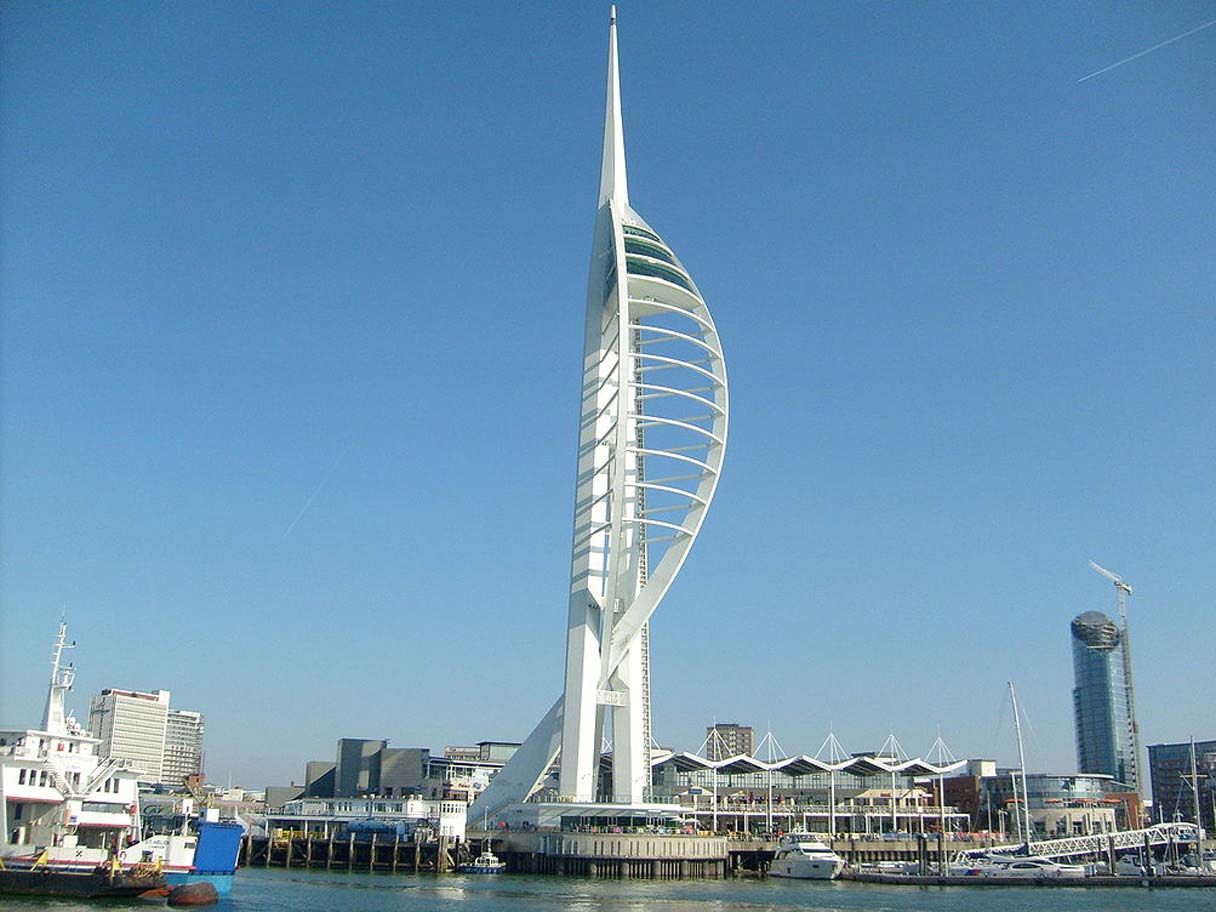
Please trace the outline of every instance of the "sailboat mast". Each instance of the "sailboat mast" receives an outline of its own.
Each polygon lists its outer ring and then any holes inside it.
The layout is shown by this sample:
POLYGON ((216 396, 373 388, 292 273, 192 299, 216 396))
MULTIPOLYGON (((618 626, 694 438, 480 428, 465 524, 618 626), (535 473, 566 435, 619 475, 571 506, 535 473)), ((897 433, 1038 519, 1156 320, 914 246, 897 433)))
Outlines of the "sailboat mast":
POLYGON ((1031 838, 1030 819, 1028 801, 1027 776, 1023 741, 1018 704, 1014 685, 1011 680, 1008 684, 1012 702, 1022 779, 1022 794, 1023 816, 1025 827, 1024 831, 1026 840, 1027 852, 1029 853, 1031 838))
POLYGON ((1199 800, 1199 793, 1196 758, 1194 737, 1190 737, 1190 775, 1192 790, 1193 804, 1196 826, 1202 828, 1202 823, 1199 800))

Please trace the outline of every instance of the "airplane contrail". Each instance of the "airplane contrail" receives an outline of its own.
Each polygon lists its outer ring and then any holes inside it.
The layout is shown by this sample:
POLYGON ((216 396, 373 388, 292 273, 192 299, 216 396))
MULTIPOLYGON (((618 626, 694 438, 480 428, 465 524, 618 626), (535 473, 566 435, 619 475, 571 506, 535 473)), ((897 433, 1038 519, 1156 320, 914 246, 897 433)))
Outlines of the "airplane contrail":
POLYGON ((345 449, 338 454, 325 472, 299 512, 285 530, 282 537, 286 538, 309 509, 316 498, 329 480, 341 459, 346 453, 345 449))
POLYGON ((1085 76, 1078 80, 1078 83, 1086 81, 1139 58, 1159 49, 1176 42, 1216 24, 1216 19, 1212 19, 1177 36, 1170 38, 1155 45, 1085 76))

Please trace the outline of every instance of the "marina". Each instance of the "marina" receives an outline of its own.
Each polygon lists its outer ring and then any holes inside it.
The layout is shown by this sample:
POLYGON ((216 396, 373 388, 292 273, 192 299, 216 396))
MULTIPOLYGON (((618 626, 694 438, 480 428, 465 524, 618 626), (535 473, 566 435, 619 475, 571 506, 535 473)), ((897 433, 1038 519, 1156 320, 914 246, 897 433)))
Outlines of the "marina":
MULTIPOLYGON (((645 833, 585 832, 520 831, 486 837, 473 832, 468 840, 387 840, 300 836, 269 838, 246 836, 240 855, 245 870, 293 868, 309 872, 452 874, 466 868, 487 852, 499 859, 504 873, 624 881, 628 880, 681 881, 782 878, 771 867, 789 841, 727 838, 706 833, 693 837, 645 833)), ((824 839, 818 834, 803 834, 840 859, 833 876, 855 881, 910 886, 933 884, 989 887, 1007 883, 1034 884, 1051 880, 1053 885, 1210 887, 1216 884, 1216 872, 1184 867, 1185 852, 1173 852, 1180 831, 1162 827, 1145 833, 1123 834, 1117 842, 1124 847, 1150 842, 1162 859, 1174 855, 1179 864, 1110 872, 1111 842, 1079 841, 1071 845, 1036 844, 1036 850, 1059 853, 1056 861, 1040 855, 1022 858, 994 845, 979 850, 974 844, 935 838, 891 839, 864 838, 824 839), (1027 873, 1003 870, 991 857, 1014 865, 1036 859, 1047 867, 1075 869, 1076 877, 1060 877, 1052 871, 1027 873)), ((1118 858, 1130 857, 1121 847, 1118 858)))
MULTIPOLYGON (((912 889, 875 883, 733 879, 695 882, 615 881, 527 876, 489 877, 475 875, 431 876, 394 876, 258 869, 242 872, 239 892, 214 908, 268 912, 449 912, 580 912, 635 912, 640 908, 687 912, 711 907, 721 912, 754 912, 758 910, 833 910, 837 912, 1022 912, 1032 908, 1049 908, 1054 912, 1141 912, 1150 893, 1153 912, 1189 912, 1202 907, 1202 899, 1192 890, 1170 886, 1141 889, 1096 890, 1080 888, 1051 889, 1050 898, 1045 900, 1037 887, 992 885, 979 890, 928 884, 912 889)), ((5 907, 22 912, 68 912, 74 908, 60 900, 13 897, 5 907)), ((114 900, 106 905, 108 909, 148 909, 147 902, 114 900)))
MULTIPOLYGON (((412 148, 442 136, 448 147, 429 159, 448 162, 455 143, 483 126, 497 136, 468 162, 514 192, 535 194, 536 180, 508 164, 509 134, 488 113, 523 127, 538 161, 551 145, 538 113, 562 110, 560 69, 518 81, 509 104, 486 102, 501 79, 450 80, 449 90, 476 87, 473 98, 455 98, 429 78, 436 68, 420 55, 455 19, 513 56, 526 49, 518 27, 547 42, 528 15, 492 27, 493 8, 474 16, 405 16, 357 34, 350 47, 364 48, 380 34, 394 36, 380 59, 396 71, 359 70, 322 102, 358 109, 348 99, 368 99, 351 120, 349 147, 322 157, 298 141, 292 154, 354 182, 353 157, 396 151, 363 203, 338 186, 334 201, 296 174, 282 185, 267 180, 264 202, 282 201, 285 186, 309 198, 332 226, 335 199, 369 219, 360 250, 370 238, 410 236, 407 253, 420 259, 378 291, 361 287, 374 271, 335 248, 350 334, 333 333, 335 373, 307 336, 309 308, 332 315, 334 281, 311 282, 306 260, 322 260, 295 239, 292 262, 315 300, 293 293, 279 300, 284 310, 253 308, 237 282, 201 283, 208 295, 122 294, 165 321, 104 321, 123 343, 112 363, 145 368, 164 338, 133 339, 132 327, 174 327, 178 307, 193 301, 198 325, 176 323, 177 336, 204 341, 229 332, 237 344, 213 348, 198 362, 188 348, 145 377, 172 420, 123 425, 98 438, 165 441, 140 459, 97 460, 115 478, 130 465, 145 466, 137 496, 114 485, 113 504, 101 524, 89 505, 110 489, 105 475, 51 492, 79 505, 95 540, 48 533, 45 560, 71 561, 60 586, 73 597, 90 602, 86 640, 102 641, 88 714, 78 721, 65 702, 76 680, 65 612, 52 643, 49 687, 40 723, 0 729, 0 898, 6 912, 77 912, 105 900, 114 909, 216 904, 245 912, 1178 912, 1211 906, 1216 886, 1216 743, 1183 726, 1206 723, 1211 699, 1199 686, 1168 686, 1178 657, 1162 661, 1162 628, 1137 641, 1141 680, 1158 705, 1138 712, 1135 700, 1128 602, 1134 592, 1123 576, 1091 560, 1088 567, 1105 580, 1111 617, 1087 604, 1081 589, 1029 585, 1049 570, 1019 571, 1016 610, 1006 586, 990 604, 976 596, 979 567, 992 571, 995 543, 1045 529, 1042 504, 1067 502, 1048 484, 1007 489, 1005 464, 977 450, 969 464, 952 466, 959 440, 947 441, 952 423, 979 435, 975 416, 966 416, 958 392, 975 390, 976 413, 1004 426, 1004 414, 990 403, 1015 395, 1024 415, 1045 413, 1023 389, 1039 362, 1028 353, 1044 345, 1007 346, 1014 369, 994 370, 1004 385, 987 388, 969 379, 993 362, 975 338, 932 331, 966 326, 978 313, 972 301, 992 307, 985 344, 1007 312, 1018 315, 1004 327, 1043 326, 1042 316, 1028 313, 1027 300, 1056 312, 1054 296, 1100 301, 1096 286, 1012 287, 990 224, 1008 224, 1010 215, 968 193, 986 215, 942 247, 956 259, 960 238, 989 244, 973 288, 908 241, 924 241, 924 224, 896 225, 888 247, 881 242, 889 201, 923 187, 926 213, 949 212, 958 177, 978 170, 955 166, 936 149, 955 150, 959 137, 920 135, 915 145, 951 183, 932 188, 913 169, 920 153, 881 165, 898 187, 879 187, 867 173, 837 182, 814 159, 827 150, 842 161, 878 163, 874 148, 846 147, 859 130, 829 118, 816 128, 821 150, 794 134, 772 148, 809 150, 800 169, 828 186, 870 186, 875 206, 819 206, 829 197, 767 194, 764 209, 749 212, 750 186, 728 197, 716 191, 744 162, 719 162, 716 174, 642 165, 628 180, 616 7, 609 8, 600 171, 585 300, 580 389, 570 384, 570 413, 578 397, 572 531, 556 604, 540 579, 552 577, 550 532, 531 520, 550 516, 538 480, 555 475, 545 463, 532 478, 513 469, 512 440, 530 455, 546 448, 545 417, 522 401, 502 404, 487 432, 474 408, 445 399, 487 364, 493 372, 466 388, 477 402, 513 396, 537 370, 518 370, 501 356, 541 362, 528 354, 559 313, 515 303, 535 287, 537 300, 558 302, 561 288, 539 288, 538 279, 559 280, 570 255, 553 211, 500 200, 474 219, 450 217, 441 196, 431 210, 415 204, 423 184, 444 184, 441 174, 400 166, 412 148), (823 307, 840 297, 799 243, 779 258, 782 241, 826 215, 832 239, 878 247, 890 267, 945 276, 958 311, 935 310, 939 305, 901 308, 902 327, 885 308, 910 276, 894 274, 880 309, 823 307), (1006 664, 1026 682, 1026 704, 1068 709, 1046 640, 1032 631, 1057 625, 1062 646, 1066 607, 1070 624, 1076 764, 1062 752, 1059 719, 1047 719, 1051 745, 1039 745, 1021 695, 1007 682, 1017 765, 995 736, 984 742, 980 730, 1002 730, 1005 705, 993 712, 982 692, 1006 664), (338 430, 332 416, 313 437, 343 447, 336 455, 302 436, 286 436, 299 414, 261 396, 270 380, 316 378, 312 396, 295 401, 322 402, 350 378, 364 394, 341 408, 390 390, 392 407, 365 410, 368 424, 338 430), (536 252, 534 274, 513 273, 471 249, 469 260, 443 274, 462 285, 432 288, 424 259, 477 241, 444 225, 547 226, 543 251, 537 239, 510 239, 536 252), (783 415, 764 436, 751 436, 739 478, 747 481, 713 507, 725 465, 731 410, 726 353, 742 352, 742 431, 756 434, 756 417, 783 415), (261 405, 216 437, 242 442, 260 455, 255 471, 192 435, 212 434, 201 415, 229 416, 237 404, 261 405), (718 233, 744 229, 748 245, 765 238, 764 263, 750 278, 718 250, 718 233), (844 416, 872 435, 875 461, 850 478, 862 438, 850 437, 831 462, 821 446, 844 416), (410 134, 360 135, 357 122, 383 124, 386 98, 398 98, 410 134), (146 594, 130 583, 145 571, 95 530, 111 529, 115 543, 150 542, 146 594), (560 669, 557 636, 512 638, 548 610, 564 620, 560 669), (478 504, 471 519, 485 540, 454 532, 462 496, 478 504), (276 339, 308 351, 298 373, 279 363, 276 339), (479 620, 451 639, 450 653, 429 648, 459 617, 479 620), (493 467, 462 466, 495 441, 493 467), (447 127, 429 122, 425 103, 456 116, 447 127), (510 508, 522 489, 538 497, 535 511, 510 508), (434 356, 454 369, 436 395, 434 356), (776 293, 804 264, 818 276, 776 293), (886 546, 867 541, 866 525, 878 525, 891 537, 886 546), (859 397, 870 385, 883 390, 881 411, 859 397), (855 313, 866 346, 845 346, 855 313), (918 453, 920 430, 934 426, 932 453, 918 453), (851 492, 836 512, 824 509, 834 488, 851 492), (477 496, 474 480, 499 481, 494 497, 477 496), (425 536, 427 545, 444 549, 445 560, 396 531, 425 536), (804 345, 781 352, 778 335, 803 336, 804 345), (373 224, 371 200, 385 200, 384 222, 373 224), (200 464, 167 471, 184 451, 200 464), (858 530, 824 535, 808 546, 806 530, 858 530), (940 519, 945 533, 936 542, 923 525, 940 519), (917 390, 918 376, 933 373, 939 387, 917 390), (231 377, 231 402, 210 398, 231 377), (549 563, 524 566, 517 546, 549 563), (382 355, 392 369, 377 375, 370 366, 382 355), (900 452, 899 472, 877 461, 900 452), (1008 301, 994 294, 993 281, 1009 285, 1008 301), (768 708, 767 731, 758 743, 760 713, 768 708), (675 584, 684 574, 702 575, 702 583, 675 584), (433 254, 411 240, 435 237, 433 254), (157 520, 139 526, 139 504, 157 520), (439 330, 458 307, 463 320, 439 330), (920 754, 935 721, 937 740, 920 754), (948 364, 959 351, 976 362, 948 364), (777 225, 778 209, 798 219, 777 225), (435 455, 434 476, 419 471, 435 455), (396 472, 403 455, 418 463, 396 472), (403 336, 420 350, 402 353, 403 336)), ((719 90, 705 114, 684 122, 683 87, 704 76, 664 49, 665 72, 654 67, 656 43, 705 17, 659 29, 639 11, 638 83, 625 82, 665 118, 639 129, 646 147, 691 164, 717 153, 732 121, 718 108, 736 93, 719 90)), ((1135 541, 1152 541, 1154 529, 1137 524, 1113 538, 1080 500, 1068 539, 1050 544, 1061 563, 1088 529, 1096 552, 1134 577, 1138 603, 1165 604, 1165 569, 1137 566, 1135 541)), ((307 80, 285 78, 259 112, 255 90, 271 84, 258 66, 224 92, 240 112, 223 120, 255 135, 264 120, 321 135, 325 105, 303 108, 288 95, 307 80)), ((129 55, 73 47, 53 17, 17 10, 47 32, 24 35, 54 61, 53 48, 67 47, 94 67, 129 55)), ((78 402, 87 382, 122 391, 130 385, 99 378, 91 348, 71 362, 92 365, 60 394, 31 397, 21 420, 40 414, 42 402, 78 402)), ((806 84, 816 100, 813 117, 832 110, 819 101, 840 98, 873 128, 875 148, 903 112, 870 110, 846 100, 852 95, 819 91, 817 70, 806 84)), ((1079 391, 1096 386, 1079 374, 1049 373, 1038 391, 1041 402, 1061 402, 1060 388, 1079 391)), ((748 117, 795 120, 805 104, 773 105, 773 89, 748 102, 748 117)), ((876 79, 889 54, 866 54, 874 73, 846 68, 853 91, 877 100, 876 79)), ((166 136, 211 134, 196 100, 175 98, 190 131, 167 126, 166 136)), ((33 628, 50 600, 27 580, 17 591, 33 628)), ((173 180, 205 171, 239 184, 247 164, 172 169, 173 180)), ((935 123, 953 92, 927 90, 932 106, 905 120, 935 123)), ((199 22, 182 30, 182 47, 157 46, 158 57, 187 60, 199 22)), ((1060 132, 1033 127, 1045 93, 1012 130, 1046 136, 1060 132)), ((45 430, 88 428, 88 421, 56 412, 45 430)), ((1028 465, 1051 450, 1027 435, 1024 454, 1010 453, 1028 465)), ((46 324, 56 340, 92 337, 79 326, 46 324)), ((227 241, 240 237, 226 212, 207 221, 227 241)), ((734 237, 720 250, 736 251, 744 269, 760 258, 734 237)), ((1046 196, 1035 155, 1026 155, 1027 170, 1037 172, 1023 190, 1046 196)), ((311 54, 338 69, 346 54, 318 44, 311 54)), ((156 33, 143 22, 117 32, 127 43, 156 33)), ((852 287, 876 282, 874 268, 847 271, 852 287)), ((81 72, 64 85, 105 85, 104 74, 81 72)), ((1070 372, 1090 363, 1077 344, 1066 347, 1070 372)), ((211 84, 156 71, 155 85, 211 84)), ((1152 223, 1127 214, 1119 219, 1078 219, 1075 224, 1152 223)), ((1076 254, 1060 277, 1094 274, 1076 254)), ((17 463, 25 481, 44 473, 39 460, 17 463)), ((791 28, 766 29, 765 56, 791 28)), ((994 137, 993 149, 1016 144, 975 123, 975 134, 994 137)), ((343 34, 337 21, 315 20, 317 34, 343 34)), ((20 657, 42 664, 42 647, 20 646, 20 657)), ((1009 453, 1008 440, 988 429, 994 453, 1009 453)), ((780 160, 746 168, 758 183, 780 160)), ((292 36, 279 22, 247 33, 292 36)), ((728 74, 730 58, 714 51, 713 72, 728 74)), ((487 57, 465 33, 471 65, 487 57)), ((131 258, 143 263, 175 263, 158 252, 131 258)), ((831 37, 844 22, 799 31, 831 37)), ((65 93, 26 91, 44 106, 65 93)), ((738 54, 739 75, 762 76, 738 54)), ((555 382, 532 392, 556 402, 555 382)), ((266 172, 288 177, 291 157, 266 172)), ((159 226, 146 234, 169 253, 159 226)), ((1079 449, 1072 458, 1084 467, 1095 455, 1079 449)), ((35 172, 24 178, 39 188, 52 183, 35 172)), ((373 19, 383 11, 363 8, 353 20, 373 19)), ((37 530, 40 513, 14 523, 37 530)), ((61 137, 61 148, 75 150, 80 138, 61 137)), ((30 68, 30 83, 41 87, 39 67, 30 68)), ((1046 147, 1060 161, 1063 141, 1046 147)))

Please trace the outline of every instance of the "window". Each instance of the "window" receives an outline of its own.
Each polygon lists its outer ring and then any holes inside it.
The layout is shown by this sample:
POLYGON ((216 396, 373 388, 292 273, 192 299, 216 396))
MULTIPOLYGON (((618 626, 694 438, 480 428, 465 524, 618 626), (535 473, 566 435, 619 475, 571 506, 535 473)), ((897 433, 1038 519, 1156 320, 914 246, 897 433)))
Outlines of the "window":
POLYGON ((689 279, 680 272, 672 267, 639 259, 630 255, 627 259, 627 266, 629 274, 648 276, 665 280, 684 288, 689 291, 693 290, 689 279))
POLYGON ((26 782, 26 777, 27 773, 25 768, 19 769, 18 782, 19 785, 24 785, 26 782))
POLYGON ((628 238, 625 241, 625 248, 627 253, 637 254, 664 261, 676 265, 672 254, 659 245, 636 239, 628 238))
POLYGON ((623 233, 638 236, 649 238, 656 241, 661 241, 658 235, 645 229, 635 226, 622 224, 623 233))

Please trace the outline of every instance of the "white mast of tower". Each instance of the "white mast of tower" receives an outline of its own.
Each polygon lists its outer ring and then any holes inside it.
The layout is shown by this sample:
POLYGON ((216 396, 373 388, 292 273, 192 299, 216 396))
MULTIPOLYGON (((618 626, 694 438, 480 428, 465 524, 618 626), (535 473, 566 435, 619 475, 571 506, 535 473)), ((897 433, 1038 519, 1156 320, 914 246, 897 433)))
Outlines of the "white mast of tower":
POLYGON ((625 166, 615 12, 610 21, 608 74, 601 174, 587 293, 564 685, 563 695, 474 804, 472 817, 527 799, 555 758, 560 755, 558 791, 563 802, 596 801, 600 750, 608 724, 612 730, 614 804, 643 804, 650 781, 647 635, 649 619, 676 577, 700 530, 717 485, 726 444, 728 400, 725 364, 716 327, 698 288, 674 252, 629 204, 625 166))

